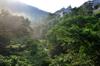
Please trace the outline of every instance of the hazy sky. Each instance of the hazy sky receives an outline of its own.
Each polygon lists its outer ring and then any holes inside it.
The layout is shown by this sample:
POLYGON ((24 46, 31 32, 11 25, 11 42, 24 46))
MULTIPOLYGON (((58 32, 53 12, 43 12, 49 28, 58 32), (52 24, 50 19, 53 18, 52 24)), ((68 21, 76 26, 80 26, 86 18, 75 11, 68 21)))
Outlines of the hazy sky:
POLYGON ((16 0, 30 5, 31 5, 36 7, 45 11, 52 12, 52 13, 64 7, 66 8, 67 7, 70 5, 73 7, 77 6, 75 7, 77 7, 81 5, 85 2, 89 0, 16 0))

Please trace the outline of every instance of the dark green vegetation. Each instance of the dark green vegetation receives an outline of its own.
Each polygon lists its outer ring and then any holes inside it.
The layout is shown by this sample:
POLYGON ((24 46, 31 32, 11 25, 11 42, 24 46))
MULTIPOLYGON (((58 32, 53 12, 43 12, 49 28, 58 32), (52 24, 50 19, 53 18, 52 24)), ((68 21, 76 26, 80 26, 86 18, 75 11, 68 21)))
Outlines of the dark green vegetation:
POLYGON ((100 26, 100 12, 98 11, 93 11, 92 9, 90 10, 91 7, 85 8, 85 9, 82 7, 78 7, 80 8, 74 8, 72 11, 72 13, 66 14, 62 17, 56 17, 55 15, 51 14, 48 19, 51 19, 52 21, 52 22, 48 24, 47 29, 46 28, 44 32, 45 36, 43 38, 39 39, 34 39, 31 37, 34 31, 34 30, 31 29, 30 25, 30 21, 21 16, 15 16, 7 12, 3 11, 1 11, 0 16, 0 66, 100 66, 100 26))

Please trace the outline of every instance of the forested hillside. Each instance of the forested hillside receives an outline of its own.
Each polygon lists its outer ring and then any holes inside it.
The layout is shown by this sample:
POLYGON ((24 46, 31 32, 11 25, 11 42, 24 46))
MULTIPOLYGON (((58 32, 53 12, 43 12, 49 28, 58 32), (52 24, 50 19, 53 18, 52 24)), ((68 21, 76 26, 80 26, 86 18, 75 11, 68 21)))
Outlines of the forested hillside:
POLYGON ((41 33, 42 37, 38 39, 33 39, 34 37, 34 33, 36 29, 32 29, 31 25, 31 21, 29 19, 22 16, 19 16, 9 12, 10 11, 1 10, 0 13, 0 66, 100 66, 100 25, 100 9, 99 11, 100 6, 98 4, 98 7, 94 9, 89 5, 83 5, 77 8, 72 8, 72 11, 69 13, 64 14, 62 17, 59 16, 54 13, 55 14, 49 14, 48 19, 47 17, 47 22, 36 30, 39 30, 39 28, 41 28, 43 29, 43 33, 41 33))

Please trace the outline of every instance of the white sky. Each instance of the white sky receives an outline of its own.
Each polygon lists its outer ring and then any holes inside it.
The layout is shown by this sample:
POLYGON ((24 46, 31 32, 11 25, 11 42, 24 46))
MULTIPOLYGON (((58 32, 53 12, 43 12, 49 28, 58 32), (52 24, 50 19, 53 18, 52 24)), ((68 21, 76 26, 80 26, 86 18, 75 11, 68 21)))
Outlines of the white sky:
POLYGON ((85 2, 89 0, 18 0, 21 2, 34 6, 40 9, 48 12, 52 12, 52 13, 64 7, 66 8, 70 5, 73 7, 77 7, 81 5, 85 2))

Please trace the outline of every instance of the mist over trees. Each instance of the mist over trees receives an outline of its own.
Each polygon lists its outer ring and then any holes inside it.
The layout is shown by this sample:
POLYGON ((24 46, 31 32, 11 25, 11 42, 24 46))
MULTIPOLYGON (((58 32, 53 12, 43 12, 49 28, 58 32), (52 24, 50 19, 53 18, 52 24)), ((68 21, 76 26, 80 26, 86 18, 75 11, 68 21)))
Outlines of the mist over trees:
POLYGON ((11 40, 15 40, 19 39, 20 40, 26 37, 27 37, 31 36, 32 32, 32 30, 30 26, 30 21, 27 19, 21 16, 14 15, 9 12, 5 10, 1 10, 0 13, 0 54, 7 54, 5 53, 9 50, 6 48, 8 46, 11 40))
POLYGON ((3 35, 4 33, 4 36, 8 36, 10 38, 11 37, 15 37, 13 38, 17 37, 21 37, 20 36, 22 37, 27 36, 31 33, 30 21, 22 16, 20 16, 14 15, 7 11, 3 10, 1 10, 0 15, 0 35, 3 35))
MULTIPOLYGON (((85 4, 77 8, 73 8, 70 14, 66 13, 61 17, 54 14, 49 14, 47 20, 46 20, 41 24, 35 26, 34 27, 35 23, 32 28, 32 26, 31 21, 28 19, 22 16, 14 15, 15 14, 8 11, 2 10, 0 12, 0 66, 100 66, 100 25, 100 10, 96 9, 91 9, 91 6, 87 4, 85 4), (37 37, 39 38, 36 38, 37 37)), ((100 8, 100 6, 97 7, 100 8)))

